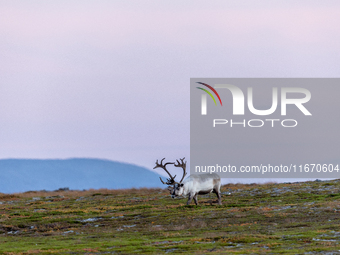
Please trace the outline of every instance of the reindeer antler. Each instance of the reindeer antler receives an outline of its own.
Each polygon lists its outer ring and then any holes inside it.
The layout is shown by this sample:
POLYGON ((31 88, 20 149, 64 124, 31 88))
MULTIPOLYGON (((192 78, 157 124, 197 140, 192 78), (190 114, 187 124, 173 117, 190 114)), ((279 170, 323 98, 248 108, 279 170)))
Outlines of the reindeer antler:
POLYGON ((178 164, 174 164, 175 167, 182 167, 183 171, 183 175, 182 178, 179 183, 181 183, 186 175, 187 174, 186 171, 186 161, 184 162, 185 157, 182 159, 180 159, 181 163, 177 160, 176 159, 177 163, 178 164))
POLYGON ((163 165, 163 160, 166 158, 163 158, 160 163, 158 163, 158 159, 155 164, 157 165, 152 169, 159 168, 161 168, 167 172, 167 174, 171 177, 165 182, 164 183, 160 176, 161 183, 162 182, 164 184, 171 185, 175 183, 175 180, 176 174, 173 178, 172 176, 166 168, 166 165, 171 164, 176 164, 173 162, 168 162, 163 165))

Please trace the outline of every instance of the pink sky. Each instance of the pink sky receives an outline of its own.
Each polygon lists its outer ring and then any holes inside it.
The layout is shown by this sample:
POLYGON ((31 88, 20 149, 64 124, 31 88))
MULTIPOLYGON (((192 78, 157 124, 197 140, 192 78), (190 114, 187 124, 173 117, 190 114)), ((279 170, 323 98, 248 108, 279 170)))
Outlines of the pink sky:
POLYGON ((340 50, 339 45, 340 3, 336 1, 255 1, 180 1, 42 1, 0 1, 0 142, 0 158, 46 158, 97 157, 133 163, 152 168, 156 159, 164 157, 173 159, 189 155, 189 77, 339 77, 340 71, 339 66, 340 50))

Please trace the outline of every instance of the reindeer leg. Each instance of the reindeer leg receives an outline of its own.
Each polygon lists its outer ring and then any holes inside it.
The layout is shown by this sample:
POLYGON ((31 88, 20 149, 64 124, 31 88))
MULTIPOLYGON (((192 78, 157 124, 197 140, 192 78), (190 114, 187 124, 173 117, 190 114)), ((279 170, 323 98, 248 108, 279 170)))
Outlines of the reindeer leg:
POLYGON ((193 197, 192 194, 189 194, 188 201, 187 200, 187 205, 190 205, 191 202, 193 197))
POLYGON ((217 196, 218 200, 218 204, 221 205, 222 205, 221 198, 221 194, 219 190, 218 189, 214 189, 213 191, 217 196))
POLYGON ((197 196, 197 192, 193 197, 195 204, 198 205, 197 196))
POLYGON ((221 205, 222 205, 221 198, 221 193, 219 192, 217 193, 218 199, 218 204, 221 205))

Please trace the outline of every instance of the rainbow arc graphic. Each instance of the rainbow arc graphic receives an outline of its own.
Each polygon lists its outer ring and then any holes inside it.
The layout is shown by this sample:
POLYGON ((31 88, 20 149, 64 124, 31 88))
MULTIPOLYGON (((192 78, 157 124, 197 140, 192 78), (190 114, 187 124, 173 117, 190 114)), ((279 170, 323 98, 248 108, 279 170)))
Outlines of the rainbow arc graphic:
MULTIPOLYGON (((218 98, 221 105, 222 107, 222 102, 220 97, 216 90, 211 86, 207 84, 201 82, 197 82, 197 83, 205 86, 211 90, 217 97, 218 98)), ((206 92, 213 100, 215 104, 216 106, 217 104, 217 103, 213 95, 209 90, 199 87, 197 87, 197 88, 206 92)))

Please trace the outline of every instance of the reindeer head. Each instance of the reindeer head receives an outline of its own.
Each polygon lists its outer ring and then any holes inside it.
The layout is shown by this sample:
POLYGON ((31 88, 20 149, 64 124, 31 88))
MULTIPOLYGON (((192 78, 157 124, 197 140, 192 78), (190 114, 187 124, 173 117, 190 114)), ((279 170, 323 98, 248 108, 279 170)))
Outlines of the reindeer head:
POLYGON ((163 160, 166 158, 163 158, 159 164, 157 159, 156 164, 157 165, 153 168, 161 168, 166 171, 170 178, 165 182, 160 178, 161 182, 164 184, 171 185, 167 187, 169 191, 172 196, 172 198, 175 198, 177 196, 181 196, 183 192, 183 188, 184 184, 182 182, 187 173, 186 172, 186 162, 184 162, 184 159, 186 158, 180 159, 181 163, 177 160, 177 164, 173 162, 168 162, 163 165, 163 160), (175 179, 176 175, 173 177, 166 168, 166 164, 167 166, 169 164, 174 164, 175 167, 181 167, 183 170, 183 175, 180 181, 181 182, 176 182, 175 179))
POLYGON ((184 188, 183 189, 184 184, 182 183, 176 183, 175 185, 174 183, 173 191, 171 195, 172 198, 174 198, 178 196, 181 196, 183 194, 184 188))

